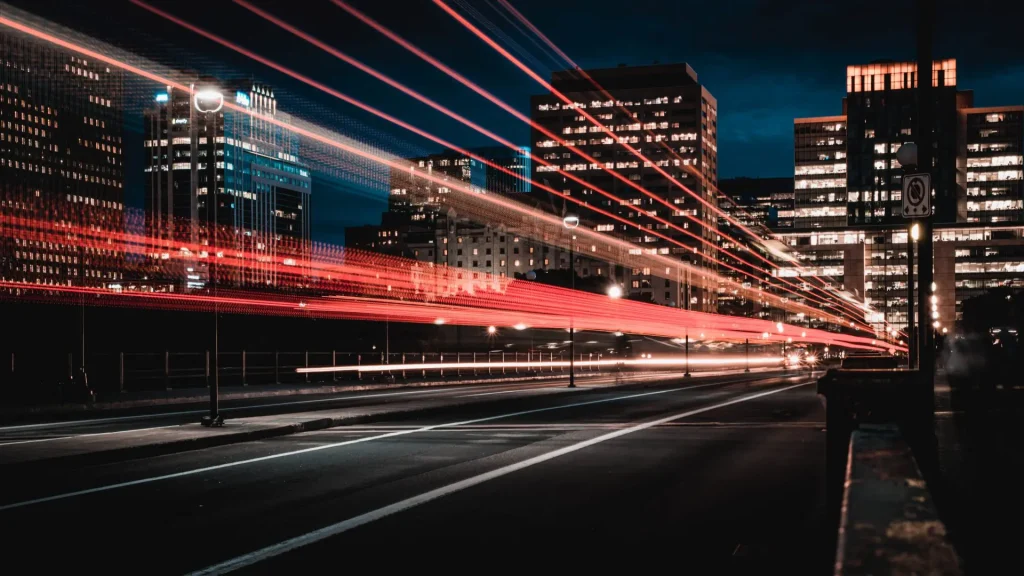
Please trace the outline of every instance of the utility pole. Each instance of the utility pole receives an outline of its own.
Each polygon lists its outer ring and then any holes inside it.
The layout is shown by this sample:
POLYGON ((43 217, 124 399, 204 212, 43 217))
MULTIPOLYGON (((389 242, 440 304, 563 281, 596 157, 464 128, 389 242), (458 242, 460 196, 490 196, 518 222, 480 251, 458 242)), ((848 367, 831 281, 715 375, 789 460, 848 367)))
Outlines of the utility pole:
MULTIPOLYGON (((932 91, 932 53, 934 18, 934 0, 917 0, 918 22, 917 38, 918 120, 917 132, 918 150, 918 172, 931 175, 933 166, 933 139, 934 111, 932 91)), ((918 273, 919 283, 917 311, 921 314, 921 320, 918 324, 918 347, 919 369, 922 385, 927 390, 929 401, 933 399, 934 389, 935 356, 932 326, 925 318, 924 311, 929 310, 929 296, 933 278, 933 249, 932 216, 929 214, 918 220, 920 231, 918 273)), ((926 190, 926 194, 931 194, 931 190, 926 190)))

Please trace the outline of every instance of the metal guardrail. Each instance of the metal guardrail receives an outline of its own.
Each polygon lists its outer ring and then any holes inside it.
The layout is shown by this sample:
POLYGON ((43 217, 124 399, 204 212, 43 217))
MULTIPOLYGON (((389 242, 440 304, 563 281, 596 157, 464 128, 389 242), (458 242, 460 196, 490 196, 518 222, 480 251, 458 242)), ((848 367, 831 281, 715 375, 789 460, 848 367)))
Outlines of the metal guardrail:
MULTIPOLYGON (((434 376, 449 378, 568 372, 566 367, 523 368, 507 367, 448 368, 440 370, 409 370, 401 368, 405 364, 419 364, 431 362, 477 363, 496 363, 530 361, 568 361, 566 352, 398 352, 389 354, 339 351, 243 350, 218 354, 221 386, 348 382, 375 377, 357 372, 343 373, 300 374, 295 371, 301 368, 375 364, 393 365, 394 369, 384 373, 397 379, 412 380, 434 376)), ((100 353, 87 355, 86 364, 90 386, 102 394, 132 391, 151 391, 206 387, 210 384, 212 371, 216 365, 209 351, 187 352, 164 351, 151 353, 100 353)), ((5 386, 28 388, 55 386, 68 380, 73 371, 73 359, 67 354, 19 354, 11 353, 1 376, 5 386)), ((597 352, 576 355, 577 360, 599 360, 603 356, 597 352)), ((597 368, 579 366, 576 373, 598 372, 597 368)))

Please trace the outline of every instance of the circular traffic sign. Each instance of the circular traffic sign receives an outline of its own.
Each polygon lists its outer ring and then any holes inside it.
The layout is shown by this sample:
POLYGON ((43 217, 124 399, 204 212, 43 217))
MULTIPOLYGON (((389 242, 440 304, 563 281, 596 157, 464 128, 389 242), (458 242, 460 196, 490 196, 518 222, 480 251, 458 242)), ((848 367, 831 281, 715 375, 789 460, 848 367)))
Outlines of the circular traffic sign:
POLYGON ((922 204, 925 199, 925 188, 922 177, 914 177, 909 182, 907 191, 909 203, 913 206, 916 207, 922 204))

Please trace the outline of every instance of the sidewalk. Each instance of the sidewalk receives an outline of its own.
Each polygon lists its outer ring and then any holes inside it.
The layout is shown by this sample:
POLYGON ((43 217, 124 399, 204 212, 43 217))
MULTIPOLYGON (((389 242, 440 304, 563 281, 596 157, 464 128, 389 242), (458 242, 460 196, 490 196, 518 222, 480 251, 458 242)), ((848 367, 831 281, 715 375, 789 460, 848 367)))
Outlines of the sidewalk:
MULTIPOLYGON (((498 396, 428 399, 399 404, 381 404, 332 410, 229 419, 222 428, 206 428, 197 423, 120 432, 73 436, 40 442, 27 442, 0 446, 0 466, 10 473, 12 469, 31 468, 62 468, 80 465, 93 465, 201 449, 347 425, 363 424, 386 419, 427 415, 454 407, 507 400, 498 396)), ((591 389, 608 387, 612 385, 597 385, 591 389)))
MULTIPOLYGON (((341 384, 319 384, 315 383, 296 385, 283 384, 221 387, 219 393, 220 401, 262 398, 284 398, 292 396, 323 395, 372 390, 384 390, 403 388, 467 385, 486 383, 510 383, 568 378, 566 374, 554 373, 535 374, 482 376, 444 379, 416 380, 409 379, 405 380, 398 379, 393 383, 380 383, 369 381, 357 381, 341 384)), ((184 388, 162 391, 143 391, 125 392, 112 399, 98 401, 92 404, 72 403, 18 406, 14 405, 0 406, 0 421, 13 416, 50 416, 73 415, 158 406, 207 403, 209 399, 209 388, 184 388)), ((579 379, 606 376, 610 373, 595 372, 579 375, 579 379)))

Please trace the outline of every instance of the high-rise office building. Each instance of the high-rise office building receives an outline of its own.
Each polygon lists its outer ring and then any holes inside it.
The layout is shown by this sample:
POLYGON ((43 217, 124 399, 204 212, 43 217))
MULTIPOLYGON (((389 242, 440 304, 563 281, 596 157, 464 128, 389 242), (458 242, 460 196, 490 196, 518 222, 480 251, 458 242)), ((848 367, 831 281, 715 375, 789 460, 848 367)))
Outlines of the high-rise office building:
MULTIPOLYGON (((0 214, 64 226, 72 233, 73 226, 114 232, 124 230, 123 101, 123 72, 59 48, 14 33, 2 32, 0 36, 0 173, 0 214)), ((118 289, 124 255, 120 250, 78 246, 6 234, 0 237, 0 279, 46 285, 87 285, 118 289)))
MULTIPOLYGON (((793 199, 794 179, 789 177, 754 178, 740 177, 719 180, 718 190, 722 193, 719 197, 719 206, 725 213, 745 226, 751 227, 762 226, 774 229, 779 228, 784 229, 793 227, 793 199)), ((719 227, 730 225, 724 218, 719 218, 719 227)))
MULTIPOLYGON (((686 63, 590 70, 583 75, 573 70, 554 72, 550 83, 572 102, 568 104, 552 93, 531 97, 531 116, 534 122, 598 161, 588 161, 534 127, 530 135, 534 151, 553 166, 533 165, 533 176, 536 181, 646 227, 683 244, 683 247, 595 213, 582 212, 581 216, 596 223, 596 230, 617 235, 652 253, 670 255, 704 268, 714 268, 707 259, 712 249, 693 238, 642 216, 635 208, 642 208, 714 244, 717 215, 657 170, 663 170, 707 202, 717 202, 713 191, 717 186, 717 102, 686 63), (674 206, 669 209, 606 171, 613 171, 674 206), (584 109, 615 133, 614 137, 604 132, 579 113, 584 109), (575 175, 586 182, 585 186, 558 174, 552 166, 575 175), (623 142, 641 151, 651 162, 645 162, 624 148, 623 142), (615 196, 615 201, 593 191, 597 187, 615 196), (687 215, 706 225, 706 229, 686 217, 687 215)), ((650 274, 649 270, 635 269, 626 287, 630 295, 663 304, 707 311, 715 310, 716 289, 697 279, 667 280, 650 274)))
POLYGON ((796 119, 794 128, 795 174, 792 196, 790 229, 817 228, 831 226, 845 226, 847 222, 847 123, 845 115, 828 117, 796 119))
POLYGON ((966 222, 1023 222, 1022 203, 1024 196, 1024 175, 1022 171, 1024 147, 1024 105, 988 108, 973 108, 961 110, 960 114, 966 149, 966 201, 966 222))
MULTIPOLYGON (((311 178, 309 170, 298 158, 299 141, 295 135, 259 116, 279 116, 273 90, 266 86, 245 82, 221 83, 211 80, 196 81, 187 92, 170 87, 154 95, 154 105, 145 112, 146 182, 146 208, 154 234, 170 237, 183 233, 200 242, 213 227, 230 231, 235 247, 252 256, 255 265, 246 268, 245 275, 230 279, 231 283, 273 284, 275 267, 258 264, 271 261, 278 241, 285 239, 307 245, 310 241, 311 178), (257 114, 239 112, 223 106, 224 98, 257 114)), ((192 274, 185 283, 185 288, 201 288, 205 282, 201 275, 192 274)))
MULTIPOLYGON (((902 144, 914 141, 918 116, 916 63, 882 62, 847 68, 847 96, 843 101, 843 115, 815 118, 799 118, 794 121, 795 166, 794 229, 865 225, 900 225, 906 221, 902 218, 902 181, 904 170, 895 157, 902 144)), ((1024 146, 1024 106, 974 108, 974 92, 957 89, 957 62, 952 59, 934 61, 932 78, 933 142, 932 186, 934 219, 937 223, 1021 221, 1022 215, 1022 150, 1024 146)))
MULTIPOLYGON (((902 217, 902 182, 904 170, 895 157, 902 144, 915 141, 918 117, 916 63, 881 62, 847 68, 847 92, 841 116, 796 119, 794 125, 795 146, 794 229, 779 236, 795 252, 801 269, 786 263, 778 274, 792 278, 814 272, 876 310, 864 318, 880 330, 887 326, 904 327, 907 323, 908 252, 907 247, 909 221, 902 217)), ((940 320, 949 329, 958 317, 964 300, 994 287, 1018 287, 1024 243, 1022 228, 1022 186, 1024 182, 1024 106, 973 108, 974 92, 957 90, 957 62, 950 59, 934 61, 932 78, 933 142, 932 190, 935 231, 933 266, 940 320)))
MULTIPOLYGON (((918 118, 917 63, 884 62, 847 68, 847 94, 845 110, 847 118, 847 164, 848 216, 850 224, 892 224, 902 221, 902 168, 897 161, 895 155, 902 143, 915 140, 918 118)), ((931 168, 933 193, 933 218, 938 222, 955 222, 964 220, 963 188, 957 177, 958 139, 958 110, 972 106, 973 93, 957 91, 956 61, 952 59, 934 61, 932 78, 933 164, 931 168)))
POLYGON ((408 168, 392 170, 390 175, 388 209, 382 216, 381 225, 353 227, 346 230, 346 246, 413 257, 408 245, 433 240, 436 227, 444 225, 446 195, 450 193, 450 187, 424 176, 453 181, 482 193, 493 193, 511 196, 530 194, 531 190, 529 181, 531 161, 528 147, 515 150, 504 147, 485 147, 469 150, 472 154, 487 161, 492 165, 455 150, 448 150, 427 156, 409 159, 408 168))

